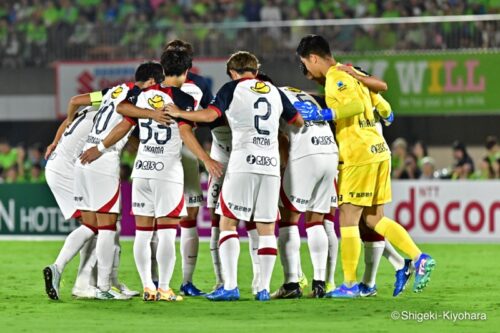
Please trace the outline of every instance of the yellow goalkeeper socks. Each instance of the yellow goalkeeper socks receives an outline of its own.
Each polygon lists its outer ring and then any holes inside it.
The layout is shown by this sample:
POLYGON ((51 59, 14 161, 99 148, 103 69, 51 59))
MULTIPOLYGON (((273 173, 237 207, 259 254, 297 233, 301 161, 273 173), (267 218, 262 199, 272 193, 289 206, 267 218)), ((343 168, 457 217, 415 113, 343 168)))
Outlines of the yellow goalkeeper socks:
POLYGON ((359 226, 352 226, 348 227, 340 227, 341 241, 341 254, 342 264, 344 275, 344 282, 350 284, 351 284, 357 281, 357 268, 360 254, 361 250, 361 242, 359 230, 359 226))
POLYGON ((375 226, 375 231, 386 238, 388 241, 398 248, 408 256, 412 259, 417 258, 421 253, 421 251, 414 242, 409 234, 406 229, 396 222, 384 216, 375 226))

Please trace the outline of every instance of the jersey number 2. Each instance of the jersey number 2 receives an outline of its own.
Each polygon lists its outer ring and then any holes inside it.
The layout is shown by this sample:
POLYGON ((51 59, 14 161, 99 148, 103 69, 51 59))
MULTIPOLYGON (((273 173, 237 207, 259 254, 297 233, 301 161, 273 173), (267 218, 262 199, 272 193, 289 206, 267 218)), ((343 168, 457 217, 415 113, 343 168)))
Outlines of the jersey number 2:
POLYGON ((269 135, 271 131, 259 128, 260 122, 261 121, 263 121, 268 120, 271 114, 271 105, 268 100, 264 97, 260 97, 254 104, 254 109, 259 109, 259 105, 260 103, 264 103, 266 105, 267 109, 266 113, 263 115, 255 115, 254 120, 254 124, 255 128, 259 134, 264 135, 269 135))

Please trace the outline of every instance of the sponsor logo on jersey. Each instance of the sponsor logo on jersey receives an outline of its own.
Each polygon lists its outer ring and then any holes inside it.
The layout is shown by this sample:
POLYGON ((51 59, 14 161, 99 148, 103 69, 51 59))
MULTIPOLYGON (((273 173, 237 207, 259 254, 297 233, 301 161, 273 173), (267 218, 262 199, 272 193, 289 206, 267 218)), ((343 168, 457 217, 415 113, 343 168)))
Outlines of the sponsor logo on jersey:
POLYGON ((276 158, 274 157, 263 156, 255 155, 248 155, 246 159, 247 163, 252 165, 267 166, 277 166, 278 162, 276 158))
POLYGON ((123 88, 121 86, 119 87, 118 87, 112 92, 111 97, 114 99, 118 98, 121 93, 123 92, 123 88))
POLYGON ((314 136, 310 138, 313 145, 329 145, 334 144, 334 140, 333 136, 314 136))
POLYGON ((140 170, 151 171, 162 171, 164 168, 164 163, 162 162, 137 160, 135 164, 135 168, 140 170))
POLYGON ((258 93, 262 94, 266 94, 270 92, 270 88, 265 82, 261 81, 257 81, 253 87, 251 87, 251 90, 258 93))
POLYGON ((260 146, 270 146, 271 144, 270 139, 266 137, 254 137, 253 140, 253 144, 260 146))
POLYGON ((376 121, 375 119, 371 119, 361 120, 361 118, 358 122, 360 128, 373 127, 377 126, 376 125, 376 121))
POLYGON ((165 102, 162 96, 160 95, 154 95, 153 97, 148 99, 148 104, 155 109, 160 109, 164 107, 165 102))
POLYGON ((370 149, 373 154, 378 154, 383 153, 389 150, 388 149, 388 148, 385 143, 386 142, 382 142, 371 146, 371 149, 370 149))
POLYGON ((347 86, 342 82, 344 81, 338 81, 337 84, 338 90, 341 91, 347 88, 347 86))

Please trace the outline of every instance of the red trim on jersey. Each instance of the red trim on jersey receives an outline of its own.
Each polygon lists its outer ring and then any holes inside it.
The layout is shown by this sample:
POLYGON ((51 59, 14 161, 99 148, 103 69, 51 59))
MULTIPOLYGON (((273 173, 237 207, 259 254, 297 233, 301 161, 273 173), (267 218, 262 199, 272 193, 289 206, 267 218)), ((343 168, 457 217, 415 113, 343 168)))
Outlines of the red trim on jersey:
POLYGON ((245 222, 246 230, 248 231, 255 230, 256 228, 256 223, 254 222, 245 222))
POLYGON ((189 126, 194 127, 192 122, 191 122, 187 120, 180 120, 179 122, 178 120, 178 125, 179 127, 185 125, 191 125, 189 126))
POLYGON ((72 218, 77 219, 81 217, 81 212, 80 210, 76 210, 72 215, 70 218, 72 218))
POLYGON ((299 115, 298 111, 288 122, 288 124, 291 124, 295 122, 299 115))
POLYGON ((135 83, 133 82, 128 82, 124 84, 130 89, 133 89, 135 85, 135 83))
POLYGON ((300 212, 289 200, 284 190, 283 185, 281 185, 280 188, 280 197, 284 206, 289 210, 295 212, 300 212))
POLYGON ((220 117, 222 116, 222 111, 216 106, 211 104, 211 105, 208 106, 207 109, 211 109, 217 112, 219 118, 220 117))
POLYGON ((321 221, 313 221, 315 222, 310 222, 306 223, 305 227, 306 229, 316 226, 323 226, 323 222, 321 221))
POLYGON ((107 230, 114 231, 118 230, 116 228, 116 224, 112 224, 114 225, 98 226, 98 230, 107 230))
POLYGON ((153 226, 149 227, 136 226, 136 231, 154 231, 154 227, 153 226))
POLYGON ((257 254, 260 255, 272 255, 276 256, 278 252, 276 248, 272 248, 266 247, 268 248, 262 248, 258 249, 257 254))
POLYGON ((381 235, 374 231, 370 229, 365 228, 361 229, 360 227, 360 237, 363 242, 374 242, 383 241, 385 240, 384 236, 381 235))
POLYGON ((334 222, 334 217, 335 219, 334 215, 327 213, 329 214, 325 214, 324 216, 324 220, 328 220, 332 222, 334 222))
POLYGON ((183 228, 193 228, 197 227, 197 221, 195 220, 181 220, 180 222, 180 226, 183 228))
POLYGON ((226 241, 229 239, 234 238, 238 238, 239 240, 239 236, 236 232, 235 234, 231 234, 224 237, 220 239, 218 245, 219 243, 219 247, 226 241))
POLYGON ((98 234, 98 228, 95 227, 85 223, 82 223, 82 225, 90 229, 94 234, 98 234))
POLYGON ((220 196, 220 200, 221 208, 223 215, 223 216, 236 220, 238 220, 234 215, 229 209, 226 205, 222 195, 222 191, 221 190, 220 196))
POLYGON ((131 124, 135 126, 136 124, 137 126, 137 122, 132 118, 127 116, 123 116, 124 119, 131 124))
POLYGON ((284 222, 282 221, 278 223, 279 228, 283 228, 288 227, 297 226, 298 228, 298 224, 296 224, 289 222, 284 222))
POLYGON ((219 228, 220 222, 220 218, 215 218, 217 219, 212 219, 211 222, 211 227, 214 227, 219 228))
POLYGON ((100 208, 97 212, 100 213, 108 213, 118 200, 120 192, 120 188, 119 185, 115 194, 111 199, 110 201, 100 208))
POLYGON ((165 216, 167 217, 173 218, 175 217, 179 217, 180 212, 181 213, 184 206, 184 196, 183 194, 179 203, 174 210, 170 212, 170 213, 165 216))
POLYGON ((159 224, 156 226, 157 230, 168 229, 177 229, 178 224, 159 224))

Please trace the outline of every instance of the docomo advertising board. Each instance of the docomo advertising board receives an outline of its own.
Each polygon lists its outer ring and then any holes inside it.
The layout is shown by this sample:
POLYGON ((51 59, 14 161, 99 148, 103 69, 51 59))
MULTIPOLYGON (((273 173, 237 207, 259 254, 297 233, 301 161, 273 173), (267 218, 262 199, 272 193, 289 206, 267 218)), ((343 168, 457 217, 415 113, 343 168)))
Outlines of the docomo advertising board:
MULTIPOLYGON (((56 65, 56 109, 57 117, 65 117, 66 110, 68 102, 72 96, 91 92, 115 86, 124 82, 133 81, 136 68, 144 60, 129 60, 127 61, 106 61, 84 62, 58 62, 56 65)), ((192 71, 205 77, 208 81, 211 87, 213 94, 228 80, 226 74, 226 60, 220 59, 196 59, 193 64, 192 71)))
POLYGON ((385 215, 394 219, 403 225, 417 242, 452 242, 456 243, 465 242, 500 242, 500 181, 451 181, 393 181, 392 186, 392 195, 393 201, 385 207, 385 215))

